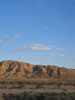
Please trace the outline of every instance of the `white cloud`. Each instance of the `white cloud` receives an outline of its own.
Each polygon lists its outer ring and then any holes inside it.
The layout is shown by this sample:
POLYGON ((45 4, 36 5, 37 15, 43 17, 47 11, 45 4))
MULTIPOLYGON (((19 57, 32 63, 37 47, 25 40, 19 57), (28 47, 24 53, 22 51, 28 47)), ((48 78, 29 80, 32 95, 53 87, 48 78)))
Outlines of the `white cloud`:
POLYGON ((40 49, 44 50, 51 50, 53 48, 45 47, 40 49))
MULTIPOLYGON (((49 51, 53 49, 60 50, 64 50, 64 48, 54 48, 54 46, 51 46, 43 44, 35 43, 37 44, 30 44, 26 46, 27 45, 22 46, 21 48, 17 48, 16 51, 26 50, 24 49, 28 48, 27 49, 35 50, 40 51, 38 50, 45 51, 49 51)), ((63 55, 58 55, 61 56, 65 56, 63 55)))
POLYGON ((50 56, 56 56, 56 54, 52 53, 51 52, 50 56))
POLYGON ((28 46, 24 45, 20 48, 16 48, 16 52, 23 51, 26 49, 35 50, 39 51, 37 50, 48 51, 52 49, 52 48, 47 46, 43 44, 35 44, 31 45, 26 45, 28 46))
POLYGON ((39 50, 39 47, 31 47, 32 50, 39 50))
POLYGON ((24 45, 20 48, 16 48, 16 52, 23 51, 26 49, 35 50, 39 51, 37 50, 46 51, 52 50, 52 47, 49 47, 43 44, 34 44, 32 45, 24 45))
POLYGON ((39 47, 44 47, 46 45, 42 44, 34 44, 34 46, 38 47, 41 46, 39 47))
POLYGON ((33 45, 29 47, 33 50, 41 50, 48 51, 52 49, 52 48, 43 44, 33 44, 33 45))
POLYGON ((53 53, 48 56, 59 56, 64 57, 66 55, 62 54, 55 54, 53 53))
POLYGON ((55 56, 57 55, 53 53, 51 54, 49 55, 51 56, 55 56))
POLYGON ((31 47, 32 50, 41 50, 48 51, 52 49, 53 48, 43 47, 38 47, 34 46, 36 47, 31 47))

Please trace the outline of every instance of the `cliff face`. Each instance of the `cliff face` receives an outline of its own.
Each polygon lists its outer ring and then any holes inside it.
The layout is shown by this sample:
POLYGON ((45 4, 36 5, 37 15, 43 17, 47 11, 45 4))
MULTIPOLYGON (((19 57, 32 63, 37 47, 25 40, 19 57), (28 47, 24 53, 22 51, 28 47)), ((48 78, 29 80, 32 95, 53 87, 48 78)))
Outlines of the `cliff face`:
POLYGON ((71 69, 69 69, 62 67, 54 66, 50 65, 46 66, 40 65, 34 65, 27 63, 15 61, 4 61, 0 62, 0 78, 12 78, 10 79, 17 78, 35 78, 39 79, 37 78, 48 79, 75 79, 75 70, 71 69))

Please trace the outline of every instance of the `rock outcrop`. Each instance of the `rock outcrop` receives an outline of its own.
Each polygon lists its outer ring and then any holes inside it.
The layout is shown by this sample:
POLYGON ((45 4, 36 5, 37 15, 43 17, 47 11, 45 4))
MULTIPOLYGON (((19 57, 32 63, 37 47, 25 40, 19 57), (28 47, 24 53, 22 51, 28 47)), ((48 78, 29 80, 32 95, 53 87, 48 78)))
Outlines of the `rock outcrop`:
POLYGON ((8 60, 10 61, 4 61, 0 62, 0 78, 6 78, 10 79, 11 77, 11 79, 16 78, 29 78, 34 79, 32 78, 40 79, 38 78, 46 79, 44 78, 49 79, 65 79, 63 80, 69 79, 67 80, 74 79, 75 81, 75 69, 70 69, 62 67, 60 67, 52 65, 42 66, 44 65, 34 65, 27 63, 15 61, 8 60))

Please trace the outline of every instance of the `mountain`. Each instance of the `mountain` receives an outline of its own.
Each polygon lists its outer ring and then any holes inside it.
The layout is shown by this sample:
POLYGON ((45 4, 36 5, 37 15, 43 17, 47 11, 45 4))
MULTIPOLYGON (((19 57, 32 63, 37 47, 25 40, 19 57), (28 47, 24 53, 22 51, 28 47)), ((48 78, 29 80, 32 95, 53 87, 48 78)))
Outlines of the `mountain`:
POLYGON ((62 67, 60 67, 52 65, 42 66, 44 65, 34 65, 27 63, 15 61, 8 60, 10 61, 4 61, 0 62, 0 76, 1 80, 3 78, 11 79, 10 78, 12 79, 17 78, 27 78, 34 79, 32 78, 36 79, 34 78, 39 79, 66 79, 70 80, 71 79, 75 80, 75 69, 70 69, 62 67))

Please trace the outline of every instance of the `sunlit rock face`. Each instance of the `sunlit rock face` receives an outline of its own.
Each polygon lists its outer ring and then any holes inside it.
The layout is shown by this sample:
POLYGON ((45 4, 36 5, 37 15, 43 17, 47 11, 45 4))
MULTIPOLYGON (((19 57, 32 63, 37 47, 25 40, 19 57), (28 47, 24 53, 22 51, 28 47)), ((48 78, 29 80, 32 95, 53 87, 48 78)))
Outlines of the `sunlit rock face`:
POLYGON ((46 66, 40 65, 34 65, 27 63, 15 61, 10 61, 12 60, 8 61, 4 61, 0 62, 0 78, 5 78, 10 79, 17 78, 15 79, 19 78, 26 79, 24 78, 37 79, 62 79, 67 80, 65 79, 71 80, 71 79, 75 80, 75 69, 70 69, 62 67, 55 66, 51 65, 46 66))

